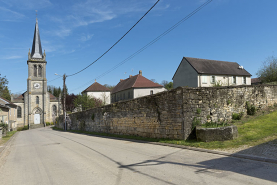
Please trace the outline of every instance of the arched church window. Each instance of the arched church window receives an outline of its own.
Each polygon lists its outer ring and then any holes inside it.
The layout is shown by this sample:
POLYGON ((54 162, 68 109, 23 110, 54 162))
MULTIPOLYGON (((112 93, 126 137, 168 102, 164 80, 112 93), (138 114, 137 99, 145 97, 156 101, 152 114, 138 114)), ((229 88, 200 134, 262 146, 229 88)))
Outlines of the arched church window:
POLYGON ((20 106, 18 106, 17 109, 17 118, 21 118, 22 116, 22 111, 20 106))
POLYGON ((34 76, 37 77, 37 65, 34 65, 34 76))
POLYGON ((57 114, 57 109, 56 105, 53 105, 53 112, 56 117, 57 114))
POLYGON ((39 104, 39 98, 40 97, 36 96, 36 104, 39 104))
POLYGON ((41 77, 42 77, 42 66, 40 64, 38 67, 38 76, 41 77))

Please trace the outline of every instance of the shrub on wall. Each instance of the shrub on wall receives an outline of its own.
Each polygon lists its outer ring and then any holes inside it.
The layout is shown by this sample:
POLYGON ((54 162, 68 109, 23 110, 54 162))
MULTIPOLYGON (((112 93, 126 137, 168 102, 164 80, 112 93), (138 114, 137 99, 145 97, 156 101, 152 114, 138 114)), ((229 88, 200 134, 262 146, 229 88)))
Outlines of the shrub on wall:
POLYGON ((247 114, 248 115, 255 115, 256 111, 256 107, 254 105, 250 105, 250 103, 248 102, 246 102, 247 114))
POLYGON ((244 113, 242 112, 238 113, 233 113, 232 115, 232 119, 235 120, 241 120, 242 117, 244 113))

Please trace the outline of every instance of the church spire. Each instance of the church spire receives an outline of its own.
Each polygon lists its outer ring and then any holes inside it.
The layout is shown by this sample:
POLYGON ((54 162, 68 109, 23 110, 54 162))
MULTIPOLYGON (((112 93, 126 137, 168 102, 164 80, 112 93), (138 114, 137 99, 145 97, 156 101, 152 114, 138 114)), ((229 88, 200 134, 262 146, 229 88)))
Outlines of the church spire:
POLYGON ((37 58, 42 59, 43 57, 41 44, 39 31, 38 24, 38 20, 36 17, 36 21, 34 35, 32 49, 31 54, 31 58, 37 58))

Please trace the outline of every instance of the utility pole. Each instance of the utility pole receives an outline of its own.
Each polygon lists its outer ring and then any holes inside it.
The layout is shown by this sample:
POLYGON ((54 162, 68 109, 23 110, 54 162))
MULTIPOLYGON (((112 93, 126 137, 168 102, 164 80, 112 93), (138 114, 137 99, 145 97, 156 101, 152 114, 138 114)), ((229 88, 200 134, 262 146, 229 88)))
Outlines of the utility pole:
POLYGON ((64 120, 64 130, 67 130, 66 125, 66 104, 65 106, 66 102, 66 84, 65 86, 66 77, 67 77, 65 73, 63 76, 63 92, 64 96, 63 101, 63 106, 64 120))

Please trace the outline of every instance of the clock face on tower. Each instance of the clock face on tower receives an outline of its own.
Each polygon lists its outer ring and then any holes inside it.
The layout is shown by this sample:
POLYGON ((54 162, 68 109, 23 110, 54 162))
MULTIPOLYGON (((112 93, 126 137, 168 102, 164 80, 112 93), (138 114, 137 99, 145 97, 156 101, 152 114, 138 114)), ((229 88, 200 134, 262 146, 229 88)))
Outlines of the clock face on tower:
POLYGON ((35 89, 39 89, 40 88, 40 84, 38 83, 34 83, 34 87, 35 89))

